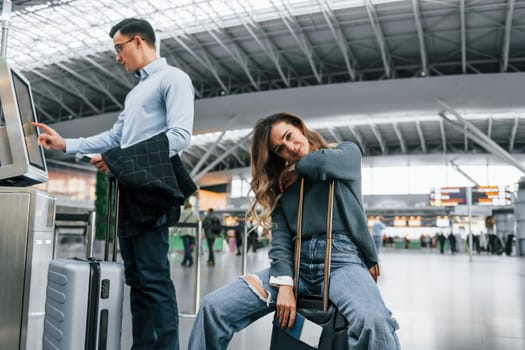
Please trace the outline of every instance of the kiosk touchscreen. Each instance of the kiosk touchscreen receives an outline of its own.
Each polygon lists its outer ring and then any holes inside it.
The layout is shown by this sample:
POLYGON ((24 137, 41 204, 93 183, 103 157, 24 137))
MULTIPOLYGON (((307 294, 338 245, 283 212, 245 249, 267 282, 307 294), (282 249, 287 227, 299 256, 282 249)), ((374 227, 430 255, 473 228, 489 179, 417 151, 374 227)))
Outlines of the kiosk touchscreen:
POLYGON ((1 106, 0 125, 0 185, 7 186, 27 186, 47 181, 47 169, 43 149, 37 143, 39 130, 31 124, 37 120, 29 82, 21 73, 14 69, 9 67, 5 60, 0 57, 0 102, 1 106))

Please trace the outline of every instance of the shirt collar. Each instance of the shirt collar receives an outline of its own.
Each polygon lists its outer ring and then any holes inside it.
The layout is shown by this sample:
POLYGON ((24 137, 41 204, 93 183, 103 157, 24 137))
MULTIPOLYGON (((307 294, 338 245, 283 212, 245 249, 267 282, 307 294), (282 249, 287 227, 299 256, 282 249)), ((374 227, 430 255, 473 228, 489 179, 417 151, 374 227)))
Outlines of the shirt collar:
POLYGON ((161 70, 167 66, 167 63, 165 58, 158 58, 150 63, 144 67, 138 72, 134 73, 137 78, 141 80, 145 80, 148 76, 153 74, 161 70))

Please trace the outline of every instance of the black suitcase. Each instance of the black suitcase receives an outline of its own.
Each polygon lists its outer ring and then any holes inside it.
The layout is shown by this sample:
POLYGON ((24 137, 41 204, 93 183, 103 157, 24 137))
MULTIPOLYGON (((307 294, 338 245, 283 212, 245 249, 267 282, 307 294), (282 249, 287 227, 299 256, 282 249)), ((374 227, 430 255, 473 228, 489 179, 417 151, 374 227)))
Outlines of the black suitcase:
POLYGON ((331 350, 348 350, 348 322, 335 306, 328 300, 332 233, 332 221, 334 186, 333 180, 329 185, 325 258, 324 275, 324 296, 297 296, 299 277, 302 221, 304 194, 304 179, 301 179, 297 227, 297 236, 295 244, 294 273, 294 291, 297 302, 296 307, 296 319, 293 329, 282 330, 275 315, 270 346, 270 350, 310 350, 314 349, 331 350))
POLYGON ((123 264, 116 262, 118 221, 118 183, 114 178, 110 178, 108 196, 108 214, 105 250, 105 262, 91 258, 85 259, 55 259, 49 264, 44 323, 43 350, 120 350, 121 336, 124 272, 123 264), (111 207, 115 213, 113 255, 113 262, 108 262, 109 250, 109 235, 112 220, 111 207))

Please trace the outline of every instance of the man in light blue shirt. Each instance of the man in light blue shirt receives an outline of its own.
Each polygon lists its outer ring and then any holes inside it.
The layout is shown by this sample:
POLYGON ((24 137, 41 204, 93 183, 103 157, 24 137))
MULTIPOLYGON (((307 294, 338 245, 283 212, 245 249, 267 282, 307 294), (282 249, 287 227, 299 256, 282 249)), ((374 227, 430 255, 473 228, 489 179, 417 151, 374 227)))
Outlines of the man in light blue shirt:
MULTIPOLYGON (((153 28, 147 21, 129 17, 115 25, 110 31, 116 53, 116 60, 127 71, 136 75, 139 79, 138 83, 126 96, 124 108, 111 130, 90 137, 73 139, 64 139, 55 130, 41 123, 34 123, 45 131, 39 137, 39 143, 47 149, 57 149, 69 154, 86 154, 101 153, 117 147, 125 149, 161 133, 165 133, 168 140, 170 157, 174 156, 189 145, 192 132, 194 108, 193 104, 194 94, 192 83, 188 75, 179 69, 168 65, 165 59, 157 56, 155 49, 155 34, 153 28)), ((178 332, 178 312, 174 287, 170 277, 169 263, 167 258, 168 246, 168 220, 160 216, 155 222, 139 225, 128 225, 124 222, 119 231, 119 241, 121 253, 125 265, 126 283, 131 286, 130 293, 133 333, 133 349, 179 349, 178 332)), ((110 171, 101 155, 92 156, 90 163, 105 172, 110 171)))

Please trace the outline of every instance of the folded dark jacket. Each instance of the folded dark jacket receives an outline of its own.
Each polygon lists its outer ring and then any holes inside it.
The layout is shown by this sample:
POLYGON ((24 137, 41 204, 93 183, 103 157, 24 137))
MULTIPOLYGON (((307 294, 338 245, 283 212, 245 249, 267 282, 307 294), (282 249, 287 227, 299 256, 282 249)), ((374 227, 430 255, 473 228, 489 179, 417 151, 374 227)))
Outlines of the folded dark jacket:
POLYGON ((160 215, 169 213, 172 207, 182 205, 187 197, 198 189, 185 169, 179 155, 169 158, 169 144, 166 134, 162 133, 134 145, 123 149, 119 147, 106 151, 101 155, 111 172, 119 181, 123 201, 121 205, 125 215, 122 219, 135 223, 143 223, 157 220, 160 215))

